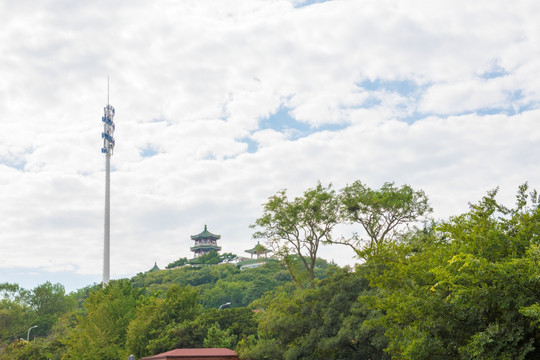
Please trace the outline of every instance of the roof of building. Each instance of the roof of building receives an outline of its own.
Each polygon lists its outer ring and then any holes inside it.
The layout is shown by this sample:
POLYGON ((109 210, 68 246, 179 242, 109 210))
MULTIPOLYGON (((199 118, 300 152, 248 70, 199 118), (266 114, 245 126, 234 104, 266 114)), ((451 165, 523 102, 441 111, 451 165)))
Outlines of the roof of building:
POLYGON ((177 349, 149 357, 145 357, 140 360, 177 359, 238 359, 237 355, 233 350, 225 348, 194 348, 192 349, 177 349))
POLYGON ((262 245, 258 242, 256 246, 254 248, 247 250, 244 251, 251 254, 266 254, 271 252, 273 252, 262 245))
POLYGON ((242 270, 250 268, 256 268, 265 265, 266 261, 265 260, 267 259, 257 259, 255 260, 252 262, 247 261, 239 263, 236 265, 242 270))
POLYGON ((160 270, 161 269, 157 266, 157 262, 155 262, 155 264, 149 271, 149 272, 156 271, 160 270))
POLYGON ((191 247, 190 246, 190 251, 205 250, 212 251, 216 251, 216 252, 221 250, 221 247, 216 245, 210 244, 201 244, 191 247))
POLYGON ((207 225, 205 225, 204 228, 204 230, 200 233, 196 235, 191 235, 191 239, 193 240, 208 239, 213 239, 215 240, 220 239, 221 235, 217 235, 212 233, 207 230, 207 225))

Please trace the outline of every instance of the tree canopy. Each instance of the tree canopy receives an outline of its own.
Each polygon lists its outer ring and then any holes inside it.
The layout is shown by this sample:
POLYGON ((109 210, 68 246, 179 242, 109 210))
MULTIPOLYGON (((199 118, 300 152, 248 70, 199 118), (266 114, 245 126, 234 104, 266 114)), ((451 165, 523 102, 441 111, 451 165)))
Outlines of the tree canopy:
POLYGON ((437 222, 425 221, 431 209, 424 193, 405 185, 400 187, 388 182, 381 189, 372 190, 358 181, 338 192, 319 184, 291 201, 284 190, 269 198, 256 224, 259 228, 256 237, 265 239, 278 250, 278 259, 267 259, 263 266, 242 270, 233 263, 211 264, 220 255, 211 253, 199 264, 140 273, 132 278, 111 281, 105 288, 96 283, 67 295, 62 285, 47 282, 29 290, 10 283, 0 283, 0 360, 123 359, 133 352, 138 358, 177 348, 228 347, 236 350, 241 359, 516 359, 531 360, 540 358, 540 201, 538 193, 525 184, 519 187, 514 206, 503 205, 497 199, 498 189, 489 192, 466 212, 437 222), (316 256, 320 245, 340 242, 332 232, 336 224, 365 223, 366 236, 349 239, 363 260, 352 267, 339 267, 316 256), (31 327, 33 335, 26 341, 27 332, 31 327))
POLYGON ((297 256, 300 260, 303 268, 308 274, 310 287, 315 288, 315 266, 319 248, 322 244, 331 242, 333 227, 340 222, 339 211, 339 201, 331 185, 325 187, 319 183, 315 188, 306 190, 302 196, 289 200, 286 194, 286 190, 282 190, 269 198, 268 202, 263 205, 263 215, 257 219, 252 227, 258 227, 262 229, 254 233, 254 238, 263 238, 287 264, 292 277, 299 285, 303 286, 300 272, 293 266, 297 263, 292 261, 291 255, 297 256))
POLYGON ((527 186, 519 188, 517 208, 509 209, 496 201, 497 190, 491 192, 477 204, 471 205, 470 211, 436 225, 429 229, 412 233, 399 245, 387 246, 365 264, 371 284, 377 289, 377 293, 359 298, 372 308, 381 310, 383 315, 371 321, 371 325, 383 326, 389 342, 387 352, 397 359, 540 359, 540 334, 538 327, 540 295, 539 239, 540 213, 536 192, 528 199, 527 186))
POLYGON ((357 233, 350 238, 335 242, 351 246, 362 257, 364 250, 375 250, 384 243, 398 238, 402 226, 426 219, 427 215, 432 211, 427 197, 423 191, 412 189, 408 184, 397 187, 392 182, 387 182, 379 190, 374 190, 358 180, 342 189, 341 197, 343 216, 350 223, 359 223, 365 231, 368 239, 363 239, 357 233))

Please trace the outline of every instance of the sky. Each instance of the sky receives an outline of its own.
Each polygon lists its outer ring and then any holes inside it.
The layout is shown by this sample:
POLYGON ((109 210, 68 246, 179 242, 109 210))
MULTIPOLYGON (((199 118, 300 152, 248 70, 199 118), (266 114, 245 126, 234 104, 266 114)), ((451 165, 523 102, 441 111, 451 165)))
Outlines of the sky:
MULTIPOLYGON (((46 281, 63 284, 68 292, 101 281, 103 265, 105 159, 102 153, 103 108, 108 102, 116 108, 116 146, 111 161, 111 279, 129 277, 148 270, 156 263, 162 268, 181 257, 192 257, 190 236, 207 229, 221 236, 222 251, 242 255, 256 244, 249 227, 262 213, 264 201, 283 188, 292 198, 321 182, 338 190, 358 179, 374 189, 387 182, 409 185, 428 194, 436 220, 460 214, 490 190, 500 187, 499 200, 511 206, 518 186, 527 181, 531 188, 540 188, 540 2, 533 0, 453 0, 357 0, 303 1, 299 0, 67 1, 0 0, 0 282, 16 282, 28 290, 46 281)), ((324 246, 320 256, 344 266, 358 261, 348 247, 324 246)), ((350 236, 355 226, 340 226, 335 236, 350 236)))

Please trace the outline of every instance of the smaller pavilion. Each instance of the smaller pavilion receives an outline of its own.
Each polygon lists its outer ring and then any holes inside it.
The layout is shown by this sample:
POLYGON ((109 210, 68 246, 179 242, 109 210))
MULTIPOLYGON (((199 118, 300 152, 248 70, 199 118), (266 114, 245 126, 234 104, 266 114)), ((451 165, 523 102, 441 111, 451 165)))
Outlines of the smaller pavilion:
POLYGON ((264 265, 267 261, 267 254, 273 252, 262 245, 258 242, 256 246, 251 249, 245 250, 245 252, 250 254, 251 258, 240 258, 241 261, 238 262, 237 265, 241 270, 249 268, 255 268, 264 265))
POLYGON ((253 256, 256 255, 256 259, 260 259, 263 254, 265 259, 266 259, 268 253, 273 252, 262 245, 258 242, 256 246, 254 248, 246 250, 244 251, 251 255, 251 259, 253 259, 253 256))
POLYGON ((207 254, 212 251, 217 252, 221 250, 221 247, 217 245, 217 240, 219 240, 221 236, 212 233, 207 230, 207 225, 205 225, 204 230, 200 233, 196 235, 191 235, 191 239, 195 241, 194 247, 190 247, 190 251, 194 252, 194 258, 207 254))

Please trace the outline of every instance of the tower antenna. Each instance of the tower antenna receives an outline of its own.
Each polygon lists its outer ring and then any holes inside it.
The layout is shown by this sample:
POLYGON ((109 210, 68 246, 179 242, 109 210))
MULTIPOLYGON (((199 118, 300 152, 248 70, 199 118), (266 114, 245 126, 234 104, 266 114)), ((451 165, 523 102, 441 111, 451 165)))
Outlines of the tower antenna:
POLYGON ((106 155, 106 168, 105 191, 105 210, 104 233, 104 246, 103 269, 103 284, 104 288, 109 282, 110 278, 110 160, 115 144, 114 134, 115 126, 114 120, 115 112, 114 107, 109 104, 109 76, 107 79, 107 104, 104 109, 104 115, 102 118, 104 128, 102 133, 103 145, 101 152, 106 155))

